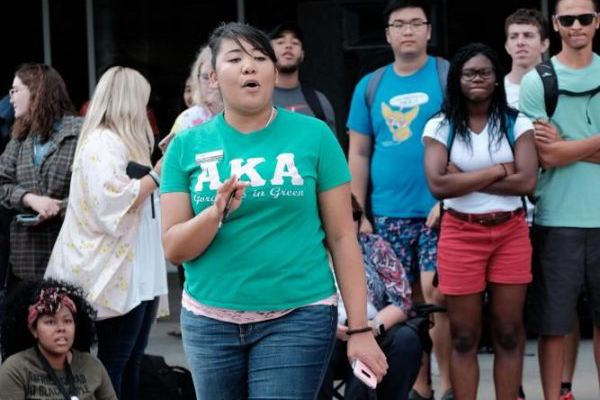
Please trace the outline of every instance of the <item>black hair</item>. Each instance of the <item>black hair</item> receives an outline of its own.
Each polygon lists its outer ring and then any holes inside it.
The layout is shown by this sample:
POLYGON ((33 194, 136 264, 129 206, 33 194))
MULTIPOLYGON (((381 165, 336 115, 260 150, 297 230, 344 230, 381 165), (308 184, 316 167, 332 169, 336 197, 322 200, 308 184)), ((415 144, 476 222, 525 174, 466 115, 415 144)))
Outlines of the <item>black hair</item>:
POLYGON ((246 41, 256 49, 271 59, 275 65, 277 61, 276 56, 267 35, 259 29, 247 24, 234 22, 222 24, 213 31, 209 40, 209 46, 212 52, 212 58, 211 62, 214 70, 216 67, 216 60, 223 40, 228 39, 232 40, 237 44, 245 51, 240 40, 246 41))
MULTIPOLYGON (((590 0, 591 4, 592 3, 594 10, 594 11, 598 11, 598 4, 597 0, 590 0)), ((556 0, 554 8, 554 14, 557 14, 558 6, 561 2, 563 0, 556 0)))
POLYGON ((388 26, 389 22, 389 18, 392 13, 399 9, 408 8, 420 8, 425 15, 428 22, 431 18, 431 8, 429 2, 426 0, 390 0, 385 7, 383 15, 384 19, 384 26, 388 26))
POLYGON ((462 69, 465 63, 477 55, 482 55, 490 60, 495 71, 496 83, 492 96, 489 113, 488 125, 490 137, 490 144, 494 142, 499 143, 508 132, 506 116, 515 117, 518 112, 507 104, 503 77, 504 75, 499 57, 495 51, 485 44, 479 43, 473 43, 462 47, 457 51, 451 62, 448 74, 446 95, 442 107, 442 112, 445 116, 445 123, 451 124, 455 137, 460 137, 469 147, 471 142, 469 132, 469 118, 465 96, 461 88, 461 81, 462 69))
POLYGON ((91 347, 96 342, 96 335, 94 319, 96 315, 95 311, 86 299, 82 289, 66 282, 49 279, 40 281, 24 281, 19 283, 6 300, 4 307, 4 312, 0 326, 0 346, 3 359, 34 346, 37 342, 29 330, 27 322, 30 305, 35 304, 41 291, 48 288, 57 287, 65 290, 70 298, 75 304, 77 311, 74 315, 75 327, 75 335, 73 348, 83 352, 89 352, 91 347))

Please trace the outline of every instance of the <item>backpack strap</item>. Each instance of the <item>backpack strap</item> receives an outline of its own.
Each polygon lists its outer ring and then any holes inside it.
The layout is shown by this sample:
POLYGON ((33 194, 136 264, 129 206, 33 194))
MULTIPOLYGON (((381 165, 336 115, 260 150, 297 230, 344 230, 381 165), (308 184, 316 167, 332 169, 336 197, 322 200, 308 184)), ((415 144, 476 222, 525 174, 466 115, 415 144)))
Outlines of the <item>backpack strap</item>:
POLYGON ((442 92, 442 97, 446 97, 447 80, 450 64, 448 61, 440 57, 436 57, 436 68, 439 81, 442 92))
POLYGON ((455 137, 455 133, 454 131, 452 122, 448 121, 448 130, 449 128, 447 141, 446 143, 448 159, 447 161, 450 162, 450 156, 451 150, 455 137))
POLYGON ((597 87, 593 89, 581 92, 573 92, 573 91, 558 89, 558 94, 566 95, 572 97, 576 97, 593 96, 599 93, 600 93, 600 86, 597 87))
POLYGON ((551 118, 555 112, 558 100, 559 90, 556 72, 550 58, 535 66, 535 68, 541 78, 544 90, 544 100, 547 117, 551 118))
POLYGON ((514 155, 514 149, 516 140, 515 139, 515 132, 514 132, 516 120, 518 114, 514 115, 505 115, 505 122, 507 127, 507 131, 506 133, 509 144, 514 155))
POLYGON ((315 89, 309 86, 301 84, 301 90, 304 97, 309 107, 312 111, 315 117, 323 121, 326 121, 325 114, 322 106, 315 89))
MULTIPOLYGON (((518 114, 507 114, 505 117, 506 126, 507 126, 506 136, 514 158, 516 141, 515 138, 515 125, 518 114)), ((525 213, 525 218, 527 218, 527 204, 525 196, 520 196, 524 213, 525 213)))
POLYGON ((367 84, 367 87, 365 91, 365 101, 369 111, 372 107, 377 89, 381 81, 387 65, 385 65, 375 70, 372 74, 367 84))

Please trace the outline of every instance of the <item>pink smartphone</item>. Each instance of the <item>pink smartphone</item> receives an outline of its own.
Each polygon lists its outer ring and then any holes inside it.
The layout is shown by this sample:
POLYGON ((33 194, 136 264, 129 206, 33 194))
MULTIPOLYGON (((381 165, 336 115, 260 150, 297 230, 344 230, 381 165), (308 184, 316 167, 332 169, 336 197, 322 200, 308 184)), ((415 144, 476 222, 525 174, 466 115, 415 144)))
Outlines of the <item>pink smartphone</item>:
POLYGON ((375 389, 377 385, 377 379, 375 375, 364 363, 357 359, 354 359, 352 363, 352 367, 354 375, 366 385, 371 389, 375 389))

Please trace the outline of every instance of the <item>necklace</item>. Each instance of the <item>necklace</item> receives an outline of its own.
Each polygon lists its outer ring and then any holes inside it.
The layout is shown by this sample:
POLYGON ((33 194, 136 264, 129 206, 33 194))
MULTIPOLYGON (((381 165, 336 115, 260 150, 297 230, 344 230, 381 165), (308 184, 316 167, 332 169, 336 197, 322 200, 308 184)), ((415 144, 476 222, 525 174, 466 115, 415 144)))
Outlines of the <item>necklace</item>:
POLYGON ((273 105, 272 110, 270 116, 266 123, 262 129, 265 129, 272 121, 275 115, 276 109, 273 105))

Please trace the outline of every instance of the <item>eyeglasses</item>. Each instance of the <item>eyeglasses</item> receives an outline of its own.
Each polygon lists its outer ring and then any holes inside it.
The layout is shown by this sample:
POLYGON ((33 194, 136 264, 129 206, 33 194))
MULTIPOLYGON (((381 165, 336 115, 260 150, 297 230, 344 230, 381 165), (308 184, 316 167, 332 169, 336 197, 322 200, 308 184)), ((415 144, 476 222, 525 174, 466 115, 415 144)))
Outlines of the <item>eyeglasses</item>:
POLYGON ((483 79, 487 79, 486 80, 492 77, 495 73, 494 69, 492 68, 485 68, 481 69, 468 69, 464 70, 461 72, 461 76, 464 80, 468 81, 472 81, 477 77, 475 76, 479 76, 483 79))
POLYGON ((388 26, 401 31, 410 26, 413 30, 418 30, 429 24, 429 22, 421 19, 414 19, 412 20, 407 22, 407 21, 396 20, 389 24, 388 25, 388 26))
POLYGON ((16 94, 25 89, 23 88, 11 88, 9 91, 9 96, 12 97, 16 94))
POLYGON ((566 27, 571 27, 577 19, 581 26, 587 26, 593 23, 597 16, 597 13, 584 13, 586 14, 572 15, 565 15, 555 16, 561 26, 566 27))

